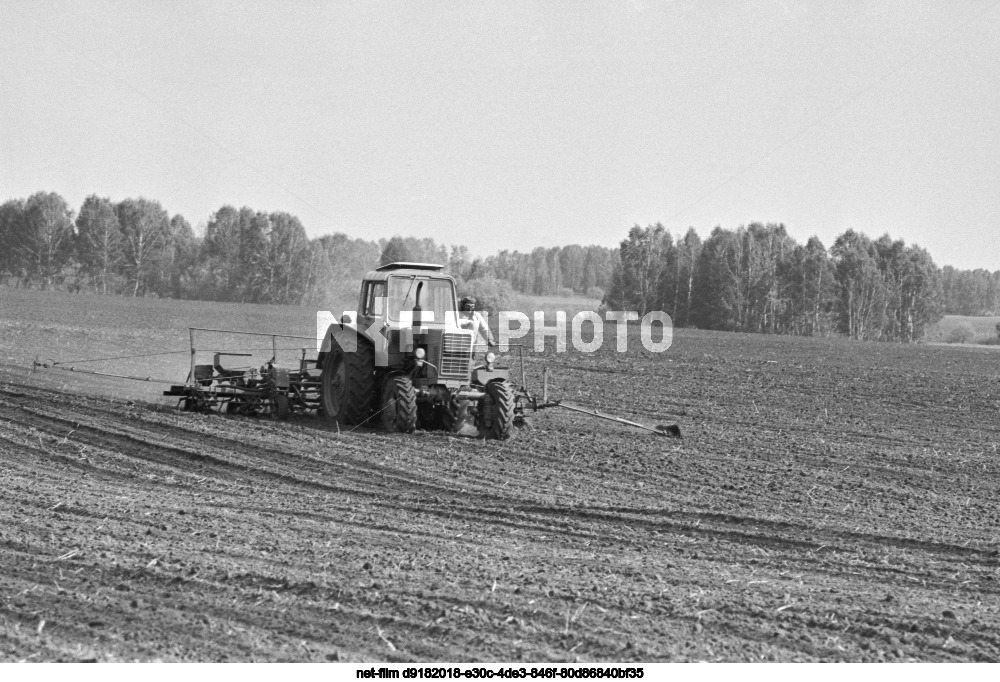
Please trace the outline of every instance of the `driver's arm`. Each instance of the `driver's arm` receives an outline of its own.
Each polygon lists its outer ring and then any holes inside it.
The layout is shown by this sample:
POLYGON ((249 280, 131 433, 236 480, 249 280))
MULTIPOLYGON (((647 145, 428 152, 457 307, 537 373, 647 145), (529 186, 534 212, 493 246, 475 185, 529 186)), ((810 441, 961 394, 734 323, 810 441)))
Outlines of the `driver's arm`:
POLYGON ((486 319, 483 315, 477 312, 478 320, 479 325, 484 331, 488 347, 491 348, 495 347, 493 336, 486 319))

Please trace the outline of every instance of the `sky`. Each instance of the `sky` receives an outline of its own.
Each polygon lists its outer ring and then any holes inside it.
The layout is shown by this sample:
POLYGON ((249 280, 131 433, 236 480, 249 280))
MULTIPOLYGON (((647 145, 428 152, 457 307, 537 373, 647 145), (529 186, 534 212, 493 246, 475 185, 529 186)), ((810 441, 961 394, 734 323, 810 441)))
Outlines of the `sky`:
POLYGON ((336 231, 371 240, 401 234, 468 246, 475 255, 578 243, 615 246, 633 225, 663 224, 677 235, 692 226, 705 238, 716 225, 731 229, 750 222, 781 222, 801 244, 815 234, 828 246, 848 228, 920 244, 942 265, 1000 270, 1000 0, 799 2, 776 0, 469 2, 451 0, 239 2, 160 0, 140 2, 0 0, 0 200, 56 190, 77 210, 87 195, 153 198, 198 226, 225 204, 297 214, 312 237, 336 231))

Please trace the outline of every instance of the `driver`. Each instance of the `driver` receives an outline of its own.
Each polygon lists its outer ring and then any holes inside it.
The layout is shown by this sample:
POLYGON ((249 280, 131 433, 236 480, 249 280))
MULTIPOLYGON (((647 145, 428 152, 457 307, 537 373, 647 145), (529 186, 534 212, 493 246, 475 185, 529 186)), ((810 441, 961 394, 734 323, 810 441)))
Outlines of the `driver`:
POLYGON ((481 346, 486 345, 488 349, 493 349, 495 346, 494 340, 485 317, 479 312, 475 310, 477 302, 475 298, 470 296, 462 297, 460 302, 459 323, 462 328, 469 329, 473 331, 475 335, 475 342, 477 346, 481 346))

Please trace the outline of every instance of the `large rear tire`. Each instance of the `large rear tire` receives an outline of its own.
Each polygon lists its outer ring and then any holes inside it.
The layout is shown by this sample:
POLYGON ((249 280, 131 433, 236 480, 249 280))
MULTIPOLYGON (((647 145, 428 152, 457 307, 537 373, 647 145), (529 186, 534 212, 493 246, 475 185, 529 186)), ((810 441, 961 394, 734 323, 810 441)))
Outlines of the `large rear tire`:
POLYGON ((503 380, 496 380, 487 383, 484 390, 485 394, 480 403, 477 424, 480 436, 489 439, 505 440, 510 438, 514 419, 514 414, 516 403, 513 387, 507 382, 503 380))
POLYGON ((384 430, 388 432, 396 432, 411 433, 416 429, 417 421, 417 409, 416 396, 412 382, 408 377, 401 375, 389 375, 385 380, 382 392, 381 417, 384 430))
POLYGON ((374 362, 374 351, 371 345, 359 339, 357 351, 353 352, 345 352, 335 342, 326 357, 323 368, 321 382, 321 405, 325 415, 343 425, 360 425, 369 418, 375 391, 374 362))

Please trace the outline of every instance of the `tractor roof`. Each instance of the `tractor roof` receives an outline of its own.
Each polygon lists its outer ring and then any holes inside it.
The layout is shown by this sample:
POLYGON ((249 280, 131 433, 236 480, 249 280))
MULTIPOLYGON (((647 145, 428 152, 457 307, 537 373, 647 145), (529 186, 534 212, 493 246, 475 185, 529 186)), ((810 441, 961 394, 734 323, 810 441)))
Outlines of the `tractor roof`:
POLYGON ((395 262, 380 267, 365 274, 365 281, 387 281, 391 276, 414 277, 420 277, 436 279, 454 279, 443 272, 444 266, 440 265, 425 263, 395 262))
POLYGON ((394 262, 378 267, 375 271, 389 271, 401 269, 423 270, 434 271, 442 271, 445 266, 436 264, 411 262, 394 262))

